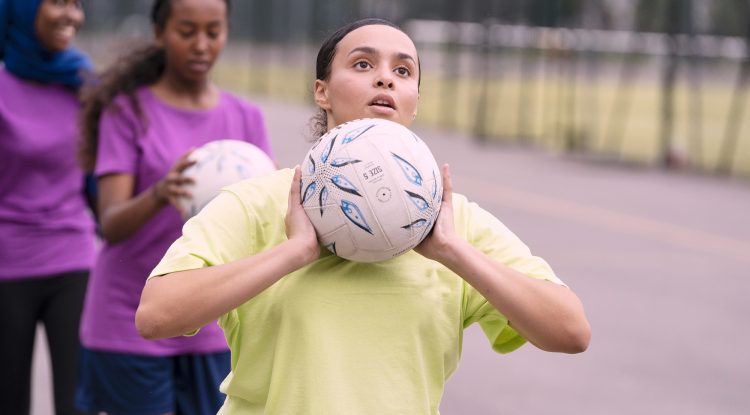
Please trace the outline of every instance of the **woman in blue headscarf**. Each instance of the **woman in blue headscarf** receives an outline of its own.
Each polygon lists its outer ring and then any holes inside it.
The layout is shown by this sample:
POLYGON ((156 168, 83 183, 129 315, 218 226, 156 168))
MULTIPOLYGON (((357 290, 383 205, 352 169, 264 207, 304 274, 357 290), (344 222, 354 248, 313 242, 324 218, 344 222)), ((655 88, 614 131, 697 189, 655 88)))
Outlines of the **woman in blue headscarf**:
POLYGON ((49 345, 53 374, 55 409, 56 414, 76 413, 73 404, 79 350, 78 325, 89 271, 94 258, 94 223, 83 196, 84 174, 77 166, 76 155, 78 132, 76 121, 80 107, 77 92, 91 66, 89 59, 69 46, 84 20, 80 0, 0 0, 0 157, 0 306, 0 415, 29 414, 31 365, 36 327, 39 322, 44 325, 49 345))

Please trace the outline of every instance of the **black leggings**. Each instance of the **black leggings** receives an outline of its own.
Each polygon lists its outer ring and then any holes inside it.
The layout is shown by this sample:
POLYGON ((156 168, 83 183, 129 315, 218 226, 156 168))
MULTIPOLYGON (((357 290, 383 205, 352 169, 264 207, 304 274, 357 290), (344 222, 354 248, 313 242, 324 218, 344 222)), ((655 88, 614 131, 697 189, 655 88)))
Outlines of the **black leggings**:
POLYGON ((0 415, 28 415, 30 408, 31 368, 37 322, 43 322, 46 332, 52 365, 55 411, 57 415, 78 414, 73 405, 75 389, 77 381, 78 359, 80 351, 79 334, 79 324, 89 271, 76 271, 53 276, 0 282, 0 415))

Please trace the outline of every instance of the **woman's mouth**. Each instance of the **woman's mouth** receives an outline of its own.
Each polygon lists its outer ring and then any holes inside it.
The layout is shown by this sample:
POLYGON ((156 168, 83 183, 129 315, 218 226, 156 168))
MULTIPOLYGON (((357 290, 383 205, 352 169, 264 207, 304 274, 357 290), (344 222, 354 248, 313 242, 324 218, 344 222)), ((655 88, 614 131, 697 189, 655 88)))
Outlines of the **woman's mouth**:
POLYGON ((56 39, 61 42, 67 43, 71 41, 75 35, 77 29, 72 25, 67 24, 65 25, 60 25, 54 28, 53 33, 56 39))
POLYGON ((369 105, 373 106, 394 109, 396 109, 396 106, 392 99, 389 95, 381 94, 371 100, 369 105))
POLYGON ((382 106, 390 108, 392 108, 392 106, 389 102, 382 100, 376 100, 371 103, 371 105, 382 106))
POLYGON ((196 72, 204 73, 209 71, 211 67, 211 63, 208 61, 199 61, 195 60, 197 61, 189 61, 188 63, 188 67, 191 71, 196 72))
POLYGON ((389 96, 384 94, 380 94, 372 99, 369 104, 369 107, 379 114, 391 114, 395 109, 395 104, 393 99, 389 96))

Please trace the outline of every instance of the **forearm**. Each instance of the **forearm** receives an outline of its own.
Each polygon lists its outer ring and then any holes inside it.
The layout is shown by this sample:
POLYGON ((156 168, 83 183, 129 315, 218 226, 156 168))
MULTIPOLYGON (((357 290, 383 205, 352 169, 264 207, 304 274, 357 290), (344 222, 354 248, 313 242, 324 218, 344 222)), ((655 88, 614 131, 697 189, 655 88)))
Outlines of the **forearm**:
POLYGON ((178 336, 195 330, 205 325, 256 296, 281 278, 314 260, 314 255, 302 249, 292 241, 288 240, 273 248, 252 256, 227 264, 170 274, 148 280, 142 293, 140 304, 136 313, 136 326, 143 337, 153 339, 178 336))
POLYGON ((531 278, 500 263, 487 256, 463 240, 457 240, 446 248, 441 262, 464 279, 476 289, 499 311, 507 317, 511 326, 525 338, 542 350, 572 353, 581 352, 587 348, 590 337, 590 328, 580 301, 574 293, 566 287, 547 281, 531 278))
POLYGON ((167 202, 157 198, 154 192, 154 188, 150 187, 136 196, 109 206, 105 209, 100 207, 101 216, 100 221, 103 236, 106 241, 110 243, 115 243, 124 240, 136 233, 144 226, 162 209, 167 205, 167 202))

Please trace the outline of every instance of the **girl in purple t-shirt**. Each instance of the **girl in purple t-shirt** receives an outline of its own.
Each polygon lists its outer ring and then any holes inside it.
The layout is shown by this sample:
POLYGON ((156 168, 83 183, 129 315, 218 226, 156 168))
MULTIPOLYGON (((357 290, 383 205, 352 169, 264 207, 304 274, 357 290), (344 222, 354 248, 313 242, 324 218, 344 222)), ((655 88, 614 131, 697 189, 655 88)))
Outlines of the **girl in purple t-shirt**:
POLYGON ((186 158, 190 150, 213 140, 230 138, 246 140, 271 155, 261 112, 251 104, 219 89, 209 81, 209 71, 225 45, 229 4, 224 0, 157 0, 152 7, 151 16, 155 31, 155 44, 124 57, 101 76, 101 84, 85 95, 82 121, 85 139, 82 154, 87 166, 93 169, 98 179, 100 223, 104 244, 93 269, 86 297, 81 327, 81 338, 84 348, 80 381, 76 401, 80 409, 91 412, 155 414, 168 413, 216 413, 224 400, 218 389, 219 383, 229 372, 230 358, 224 335, 216 324, 211 324, 195 336, 153 341, 144 340, 135 329, 134 316, 146 278, 170 245, 180 235, 183 222, 177 204, 179 198, 186 195, 183 185, 189 181, 181 172, 192 163, 186 158))
POLYGON ((84 18, 79 1, 27 0, 1 0, 0 6, 0 153, 0 309, 0 414, 24 414, 29 413, 32 359, 37 323, 43 323, 48 341, 53 372, 54 402, 56 414, 74 414, 73 398, 79 352, 78 328, 88 275, 95 256, 94 222, 83 197, 84 173, 76 164, 76 143, 79 135, 75 120, 80 109, 77 90, 82 81, 81 75, 91 67, 87 57, 69 46, 84 18))

